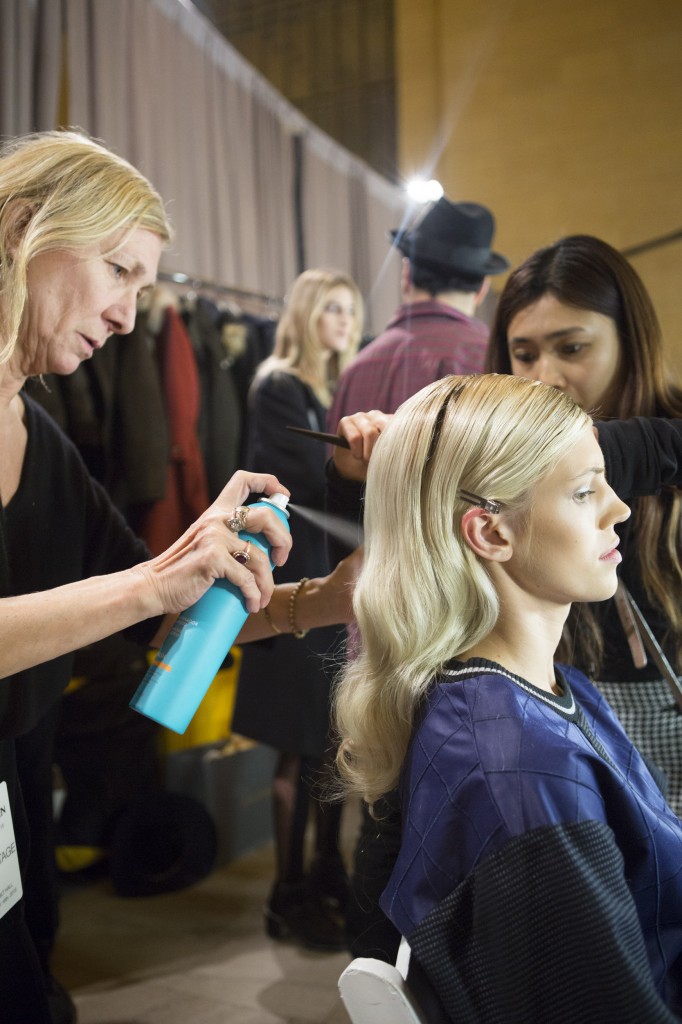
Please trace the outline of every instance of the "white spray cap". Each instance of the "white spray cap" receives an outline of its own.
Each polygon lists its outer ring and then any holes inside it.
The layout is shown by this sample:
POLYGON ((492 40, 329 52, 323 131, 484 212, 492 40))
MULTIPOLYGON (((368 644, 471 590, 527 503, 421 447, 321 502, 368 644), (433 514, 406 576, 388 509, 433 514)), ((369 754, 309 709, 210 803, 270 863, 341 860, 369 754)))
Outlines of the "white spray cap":
POLYGON ((289 501, 289 496, 282 493, 277 492, 262 499, 274 505, 283 511, 288 515, 289 514, 286 508, 289 501))

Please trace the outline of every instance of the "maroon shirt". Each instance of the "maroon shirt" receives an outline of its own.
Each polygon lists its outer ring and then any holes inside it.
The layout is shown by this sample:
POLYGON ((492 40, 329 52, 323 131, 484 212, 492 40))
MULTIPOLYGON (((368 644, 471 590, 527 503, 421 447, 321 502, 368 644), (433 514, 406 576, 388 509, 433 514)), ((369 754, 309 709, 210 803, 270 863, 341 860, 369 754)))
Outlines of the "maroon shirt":
POLYGON ((449 374, 482 373, 489 330, 485 324, 435 300, 406 303, 400 307, 384 332, 359 353, 340 377, 327 421, 329 431, 335 432, 340 418, 357 412, 377 409, 392 414, 408 398, 427 385, 449 374))

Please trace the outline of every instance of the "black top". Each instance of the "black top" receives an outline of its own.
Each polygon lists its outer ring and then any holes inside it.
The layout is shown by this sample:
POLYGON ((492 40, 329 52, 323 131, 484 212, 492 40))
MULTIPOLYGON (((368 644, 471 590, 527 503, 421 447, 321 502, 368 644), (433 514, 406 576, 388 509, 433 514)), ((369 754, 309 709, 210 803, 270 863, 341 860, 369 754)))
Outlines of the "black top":
MULTIPOLYGON (((8 564, 5 596, 25 594, 53 588, 89 577, 123 570, 149 557, 148 549, 132 532, 101 486, 90 477, 77 450, 40 406, 24 395, 26 425, 28 436, 25 458, 18 490, 4 510, 8 564)), ((61 694, 70 679, 73 654, 67 654, 0 681, 0 736, 19 735, 29 730, 61 694)), ((131 627, 125 634, 146 643, 153 636, 158 619, 131 627)))
MULTIPOLYGON (((644 496, 663 494, 663 501, 667 500, 665 490, 682 484, 682 421, 638 417, 629 420, 596 423, 600 445, 604 454, 607 480, 622 499, 631 506, 632 516, 624 523, 615 527, 621 539, 620 548, 623 558, 619 573, 671 662, 676 662, 675 644, 667 638, 668 623, 661 611, 652 605, 644 590, 637 548, 637 499, 644 496)), ((600 680, 617 682, 660 678, 661 673, 651 658, 644 669, 635 669, 613 599, 591 606, 603 629, 604 651, 600 680)))
MULTIPOLYGON (((331 667, 324 655, 339 642, 340 631, 335 627, 313 629, 304 639, 281 635, 244 645, 233 722, 235 731, 281 750, 321 758, 328 746, 331 667)), ((311 388, 291 373, 276 372, 263 377, 250 396, 247 467, 258 472, 273 472, 291 491, 290 526, 293 546, 286 564, 275 571, 275 582, 283 582, 324 575, 330 570, 323 530, 297 513, 297 505, 316 511, 323 510, 325 490, 325 447, 320 442, 286 430, 289 425, 321 430, 325 426, 325 410, 311 388)))

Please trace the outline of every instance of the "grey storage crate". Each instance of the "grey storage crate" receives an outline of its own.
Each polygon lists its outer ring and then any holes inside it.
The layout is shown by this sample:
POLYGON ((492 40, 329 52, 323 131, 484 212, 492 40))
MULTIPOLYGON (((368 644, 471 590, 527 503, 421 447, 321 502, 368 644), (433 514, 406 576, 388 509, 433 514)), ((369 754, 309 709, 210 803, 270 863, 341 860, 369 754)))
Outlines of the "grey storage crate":
POLYGON ((216 866, 222 866, 262 846, 272 838, 271 797, 273 775, 279 752, 270 747, 233 737, 230 741, 209 744, 169 754, 166 759, 166 788, 170 791, 185 794, 199 801, 209 812, 215 823, 218 835, 216 866))

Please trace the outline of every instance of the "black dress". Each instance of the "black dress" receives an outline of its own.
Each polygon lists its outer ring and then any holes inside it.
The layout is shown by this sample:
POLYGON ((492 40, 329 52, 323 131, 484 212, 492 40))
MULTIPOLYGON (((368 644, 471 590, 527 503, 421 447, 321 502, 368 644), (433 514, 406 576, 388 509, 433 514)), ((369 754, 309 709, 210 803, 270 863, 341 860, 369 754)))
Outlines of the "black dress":
MULTIPOLYGON (((334 655, 345 636, 344 628, 330 627, 312 629, 304 639, 282 634, 244 646, 233 723, 234 731, 286 752, 319 759, 329 747, 329 721, 330 689, 335 669, 334 655)), ((325 533, 296 513, 296 505, 320 511, 324 508, 326 447, 319 442, 285 430, 288 425, 325 430, 325 409, 311 389, 291 373, 277 372, 265 377, 252 393, 249 409, 247 469, 273 473, 291 490, 290 528, 294 545, 286 564, 275 571, 275 582, 297 581, 303 577, 323 576, 330 570, 325 533)))

